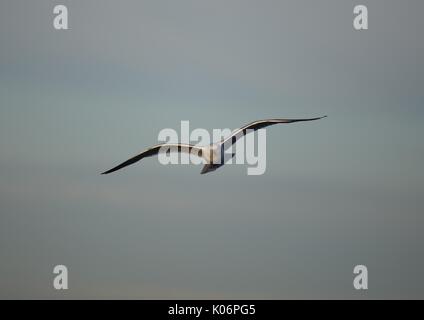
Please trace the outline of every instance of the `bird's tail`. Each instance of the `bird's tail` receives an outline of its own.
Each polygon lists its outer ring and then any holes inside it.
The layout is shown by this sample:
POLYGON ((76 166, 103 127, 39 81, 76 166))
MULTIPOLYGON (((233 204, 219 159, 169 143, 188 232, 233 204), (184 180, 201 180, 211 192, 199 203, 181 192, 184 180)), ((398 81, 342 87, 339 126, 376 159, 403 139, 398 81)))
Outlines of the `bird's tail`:
POLYGON ((202 169, 201 174, 205 174, 216 170, 217 169, 223 165, 219 164, 205 164, 202 169))

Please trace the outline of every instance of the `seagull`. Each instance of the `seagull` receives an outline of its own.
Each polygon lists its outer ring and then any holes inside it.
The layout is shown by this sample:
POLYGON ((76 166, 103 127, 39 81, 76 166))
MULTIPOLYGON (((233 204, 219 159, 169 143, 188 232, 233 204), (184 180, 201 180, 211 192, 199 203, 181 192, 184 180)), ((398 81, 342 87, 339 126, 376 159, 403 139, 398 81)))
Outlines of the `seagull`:
MULTIPOLYGON (((207 146, 197 146, 189 144, 177 143, 174 144, 170 143, 159 144, 149 148, 137 155, 116 166, 111 169, 104 172, 101 174, 109 174, 139 161, 144 158, 145 158, 157 155, 162 150, 166 150, 168 152, 190 153, 198 156, 204 159, 206 163, 200 173, 203 174, 214 171, 225 164, 224 157, 224 151, 230 147, 239 139, 247 134, 272 125, 279 124, 285 124, 297 122, 310 121, 319 120, 328 116, 322 116, 322 117, 299 119, 272 119, 258 120, 250 123, 240 128, 233 131, 230 136, 216 143, 213 143, 207 146)), ((234 152, 230 157, 234 157, 234 152)))

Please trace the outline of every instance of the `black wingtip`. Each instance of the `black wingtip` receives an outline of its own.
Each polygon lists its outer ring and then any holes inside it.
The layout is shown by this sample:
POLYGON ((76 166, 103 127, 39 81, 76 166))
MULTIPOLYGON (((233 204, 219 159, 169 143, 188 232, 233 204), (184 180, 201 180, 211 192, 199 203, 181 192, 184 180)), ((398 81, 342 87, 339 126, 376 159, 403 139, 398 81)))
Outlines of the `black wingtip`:
POLYGON ((327 115, 326 115, 312 119, 313 120, 319 120, 327 117, 327 115))

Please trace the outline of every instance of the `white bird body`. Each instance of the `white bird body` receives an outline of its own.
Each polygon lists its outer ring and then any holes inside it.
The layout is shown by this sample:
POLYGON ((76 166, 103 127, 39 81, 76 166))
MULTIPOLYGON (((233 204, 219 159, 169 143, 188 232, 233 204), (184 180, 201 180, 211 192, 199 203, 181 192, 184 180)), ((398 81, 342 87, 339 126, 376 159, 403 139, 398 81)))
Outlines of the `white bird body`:
POLYGON ((217 161, 220 157, 219 152, 219 148, 217 144, 216 143, 208 146, 205 146, 201 147, 202 152, 201 153, 202 158, 206 161, 206 164, 211 164, 217 161))

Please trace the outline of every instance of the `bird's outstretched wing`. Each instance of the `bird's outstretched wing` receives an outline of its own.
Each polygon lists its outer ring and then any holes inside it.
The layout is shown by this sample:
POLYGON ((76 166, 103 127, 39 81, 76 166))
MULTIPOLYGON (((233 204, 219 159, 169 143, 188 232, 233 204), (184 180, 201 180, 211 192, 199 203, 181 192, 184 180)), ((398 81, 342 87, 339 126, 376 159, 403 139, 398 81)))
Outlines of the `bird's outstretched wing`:
POLYGON ((179 143, 177 144, 162 144, 156 145, 129 159, 115 167, 109 170, 102 173, 103 174, 108 174, 123 168, 132 164, 139 161, 144 158, 153 156, 158 154, 162 148, 168 152, 174 151, 179 152, 190 153, 192 152, 200 157, 202 156, 202 149, 196 146, 188 144, 183 144, 179 143))
POLYGON ((250 123, 244 126, 239 129, 234 130, 231 135, 222 141, 222 144, 229 147, 235 143, 239 139, 248 133, 254 131, 273 125, 278 124, 284 124, 297 122, 308 121, 319 120, 328 116, 323 116, 321 117, 302 119, 272 119, 258 120, 250 123))

